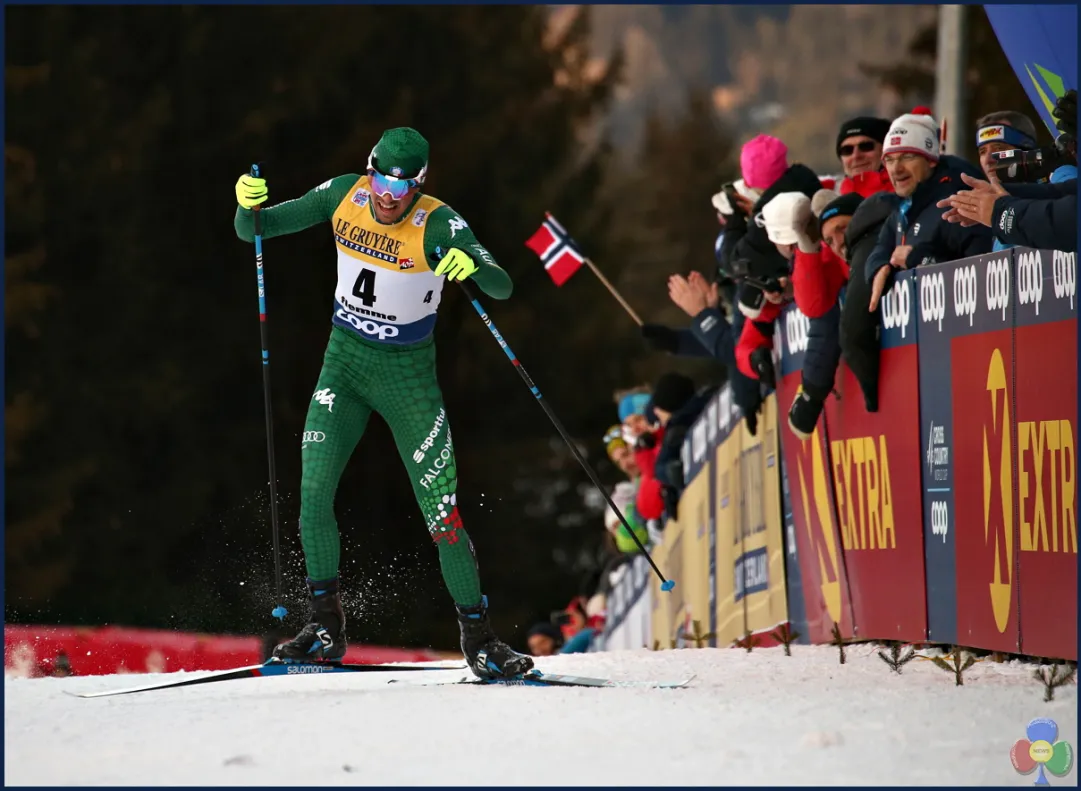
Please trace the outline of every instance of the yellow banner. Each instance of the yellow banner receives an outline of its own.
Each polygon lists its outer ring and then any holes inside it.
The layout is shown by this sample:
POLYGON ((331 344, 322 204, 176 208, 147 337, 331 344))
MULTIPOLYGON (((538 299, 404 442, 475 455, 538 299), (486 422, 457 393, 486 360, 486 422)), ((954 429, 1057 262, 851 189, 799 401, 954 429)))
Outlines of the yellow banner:
POLYGON ((783 524, 779 472, 777 431, 778 421, 776 396, 771 394, 764 403, 757 436, 751 436, 744 423, 740 424, 742 446, 740 456, 743 499, 746 506, 743 510, 739 542, 735 542, 735 584, 745 617, 745 630, 755 633, 770 631, 787 620, 786 591, 784 573, 783 524))

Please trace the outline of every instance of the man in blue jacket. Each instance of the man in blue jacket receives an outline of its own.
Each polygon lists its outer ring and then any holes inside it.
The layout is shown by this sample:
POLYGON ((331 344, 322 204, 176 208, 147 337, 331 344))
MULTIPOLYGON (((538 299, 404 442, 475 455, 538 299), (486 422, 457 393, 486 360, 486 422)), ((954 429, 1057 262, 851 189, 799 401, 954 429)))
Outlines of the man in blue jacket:
POLYGON ((941 156, 937 123, 930 115, 905 114, 892 123, 883 148, 883 161, 901 204, 882 227, 876 246, 867 259, 865 275, 872 288, 869 310, 876 310, 895 270, 910 269, 920 265, 950 261, 991 252, 994 240, 989 228, 977 225, 965 226, 944 221, 937 204, 965 187, 961 179, 962 172, 978 179, 982 174, 980 168, 955 157, 941 156))

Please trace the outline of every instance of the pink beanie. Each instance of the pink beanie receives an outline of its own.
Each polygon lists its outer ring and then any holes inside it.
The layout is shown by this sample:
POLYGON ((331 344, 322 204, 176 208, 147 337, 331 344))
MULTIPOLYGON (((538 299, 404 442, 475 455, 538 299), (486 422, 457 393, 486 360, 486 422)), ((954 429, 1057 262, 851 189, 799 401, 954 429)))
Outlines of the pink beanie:
POLYGON ((787 169, 787 146, 779 139, 766 135, 759 135, 742 146, 740 160, 743 179, 747 186, 759 190, 765 190, 772 186, 787 169))

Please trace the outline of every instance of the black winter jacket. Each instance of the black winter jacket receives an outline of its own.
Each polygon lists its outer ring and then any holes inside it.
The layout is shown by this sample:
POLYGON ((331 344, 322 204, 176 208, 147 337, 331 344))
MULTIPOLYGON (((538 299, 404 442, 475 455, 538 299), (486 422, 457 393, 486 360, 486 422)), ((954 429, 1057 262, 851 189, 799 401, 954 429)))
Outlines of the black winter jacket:
POLYGON ((1006 244, 1076 253, 1078 245, 1077 206, 1077 180, 1073 179, 1059 184, 1019 185, 1010 185, 1005 188, 1012 194, 997 199, 993 205, 991 230, 996 238, 1006 244))
POLYGON ((944 210, 937 207, 938 202, 968 187, 960 178, 961 172, 977 178, 985 177, 980 169, 964 160, 949 155, 943 156, 928 178, 917 186, 910 199, 911 205, 902 213, 903 201, 881 230, 875 248, 868 257, 864 271, 867 282, 872 282, 876 273, 883 267, 888 266, 895 247, 903 245, 913 246, 906 262, 907 270, 925 264, 946 262, 991 252, 993 245, 993 237, 989 228, 980 225, 968 227, 950 223, 942 219, 944 210))
POLYGON ((865 271, 867 259, 876 245, 881 230, 901 202, 893 192, 880 192, 870 196, 860 204, 850 222, 845 235, 847 258, 851 271, 858 275, 849 278, 840 320, 840 347, 846 363, 860 384, 868 411, 877 412, 880 341, 880 313, 869 311, 871 285, 857 273, 865 271))
POLYGON ((670 518, 677 518, 674 505, 678 500, 684 488, 682 461, 682 449, 687 433, 719 389, 717 386, 707 386, 696 393, 687 403, 671 416, 666 424, 661 447, 656 458, 654 473, 663 488, 662 495, 665 501, 667 514, 670 518))

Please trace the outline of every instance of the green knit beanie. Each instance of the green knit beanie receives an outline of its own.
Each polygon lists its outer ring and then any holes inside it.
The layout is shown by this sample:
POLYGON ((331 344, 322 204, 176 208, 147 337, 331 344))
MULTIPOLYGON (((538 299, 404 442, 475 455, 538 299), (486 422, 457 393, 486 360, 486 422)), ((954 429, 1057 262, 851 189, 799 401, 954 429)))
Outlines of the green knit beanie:
POLYGON ((415 178, 422 181, 427 168, 429 152, 429 144, 421 134, 412 128, 401 127, 386 130, 374 148, 369 158, 369 166, 385 175, 400 178, 415 178))

